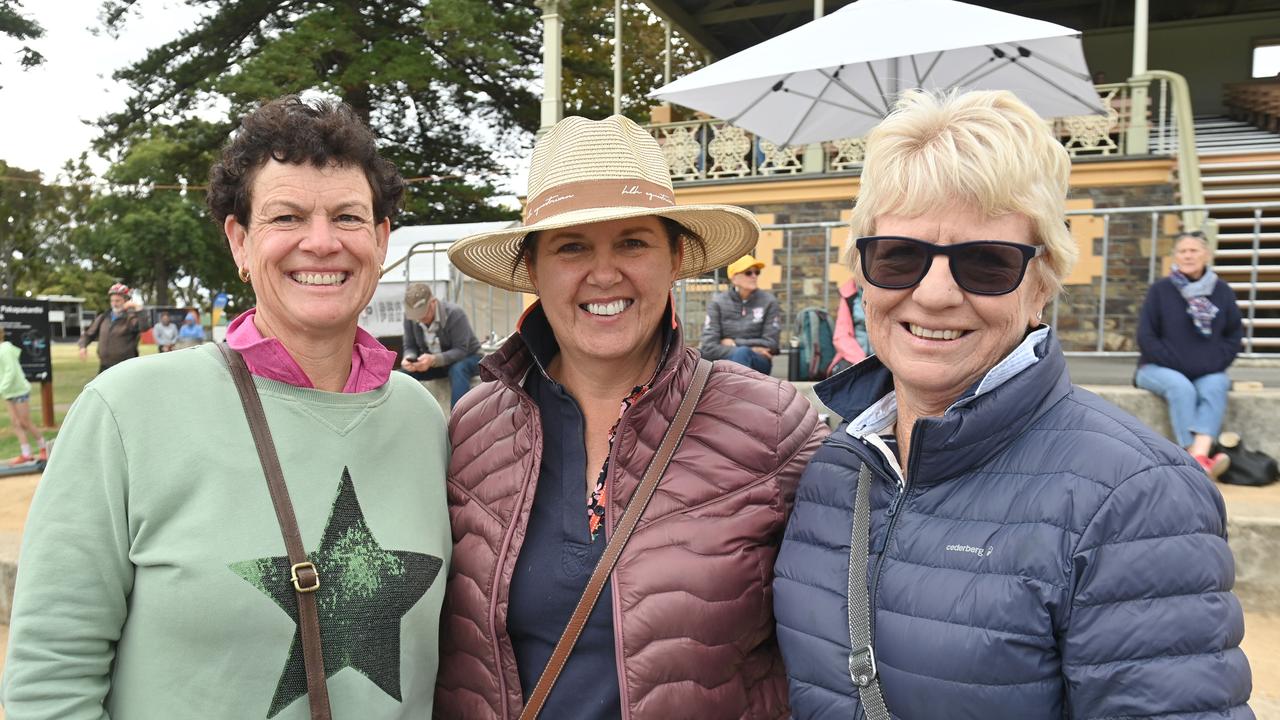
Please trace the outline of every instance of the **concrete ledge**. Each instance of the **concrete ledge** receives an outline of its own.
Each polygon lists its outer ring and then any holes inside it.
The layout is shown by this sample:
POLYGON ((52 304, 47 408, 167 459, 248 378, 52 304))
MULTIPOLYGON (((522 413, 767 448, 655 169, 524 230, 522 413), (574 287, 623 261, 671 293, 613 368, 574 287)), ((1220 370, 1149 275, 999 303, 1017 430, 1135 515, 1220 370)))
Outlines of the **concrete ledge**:
MULTIPOLYGON (((1218 485, 1225 501, 1228 519, 1228 539, 1236 564, 1235 592, 1248 612, 1280 612, 1280 483, 1261 488, 1218 485)), ((1275 429, 1280 420, 1280 390, 1230 392, 1228 409, 1223 428, 1242 434, 1248 446, 1280 458, 1280 433, 1275 429)), ((1166 436, 1171 437, 1166 405, 1163 400, 1145 390, 1126 386, 1084 386, 1166 436)), ((811 382, 796 382, 794 386, 822 413, 831 414, 833 427, 840 419, 817 399, 811 382)))
MULTIPOLYGON (((1230 392, 1227 411, 1222 428, 1240 433, 1248 447, 1262 451, 1274 457, 1280 457, 1280 433, 1276 430, 1280 421, 1280 390, 1265 389, 1256 391, 1230 392)), ((1083 386, 1129 413, 1168 438, 1172 438, 1166 403, 1156 395, 1140 388, 1121 386, 1083 386)))
MULTIPOLYGON (((1265 389, 1256 391, 1230 392, 1227 412, 1222 429, 1239 433, 1248 447, 1260 450, 1274 457, 1280 457, 1280 390, 1265 389)), ((1167 438, 1172 438, 1166 403, 1162 399, 1143 389, 1128 386, 1092 385, 1083 387, 1129 413, 1167 438)), ((818 400, 812 389, 815 382, 795 382, 796 389, 817 408, 819 413, 829 413, 838 421, 838 417, 818 400)))

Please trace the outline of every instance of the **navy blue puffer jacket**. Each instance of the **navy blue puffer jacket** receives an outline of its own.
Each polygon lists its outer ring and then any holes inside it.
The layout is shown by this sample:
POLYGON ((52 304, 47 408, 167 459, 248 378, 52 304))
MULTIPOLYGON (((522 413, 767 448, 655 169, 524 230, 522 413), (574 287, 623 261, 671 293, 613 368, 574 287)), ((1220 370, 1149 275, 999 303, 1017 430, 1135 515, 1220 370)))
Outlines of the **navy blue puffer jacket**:
MULTIPOLYGON (((894 717, 909 720, 1112 718, 1249 718, 1250 670, 1242 652, 1243 614, 1232 592, 1233 560, 1225 538, 1225 505, 1209 479, 1186 453, 1099 397, 1071 385, 1060 348, 1051 333, 1035 350, 1040 360, 989 392, 963 400, 941 417, 920 419, 914 428, 905 489, 879 450, 839 429, 826 440, 804 473, 775 570, 775 612, 796 720, 863 718, 863 712, 848 672, 847 582, 854 491, 860 466, 871 465, 871 533, 868 578, 873 594, 873 639, 885 702, 894 717)), ((874 357, 818 386, 823 402, 846 418, 855 418, 893 387, 889 371, 874 357)))

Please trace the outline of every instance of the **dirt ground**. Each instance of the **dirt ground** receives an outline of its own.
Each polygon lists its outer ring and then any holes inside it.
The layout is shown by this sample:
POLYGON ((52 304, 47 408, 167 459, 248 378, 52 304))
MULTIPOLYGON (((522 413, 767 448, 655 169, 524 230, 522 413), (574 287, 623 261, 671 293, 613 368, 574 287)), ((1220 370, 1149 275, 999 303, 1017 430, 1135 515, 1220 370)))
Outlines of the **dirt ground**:
MULTIPOLYGON (((1253 671, 1254 690, 1251 705, 1259 720, 1280 720, 1280 614, 1264 613, 1246 613, 1246 633, 1243 645, 1253 671)), ((0 478, 0 552, 6 543, 13 543, 16 549, 25 521, 26 513, 40 475, 0 478)), ((7 645, 8 625, 0 625, 0 669, 3 669, 4 649, 7 645)), ((1251 503, 1255 510, 1264 510, 1261 506, 1251 503)), ((1230 503, 1229 487, 1224 493, 1230 503)), ((1274 488, 1280 498, 1280 484, 1274 488)), ((1250 500, 1262 500, 1255 494, 1250 500)), ((1280 507, 1276 507, 1276 516, 1280 516, 1280 507)), ((0 708, 0 720, 5 717, 0 708)))

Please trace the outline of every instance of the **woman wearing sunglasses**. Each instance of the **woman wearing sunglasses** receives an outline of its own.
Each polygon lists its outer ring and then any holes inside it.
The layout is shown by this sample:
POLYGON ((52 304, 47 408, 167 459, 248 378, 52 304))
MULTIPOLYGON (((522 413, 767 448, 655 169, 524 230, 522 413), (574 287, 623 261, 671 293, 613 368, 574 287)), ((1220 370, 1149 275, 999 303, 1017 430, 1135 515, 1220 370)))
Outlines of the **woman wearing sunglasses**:
POLYGON ((868 331, 876 355, 816 387, 820 399, 849 421, 826 440, 803 474, 775 570, 775 612, 794 718, 963 718, 1208 717, 1249 718, 1250 667, 1239 646, 1243 631, 1221 498, 1203 471, 1186 453, 1119 410, 1071 384, 1058 340, 1040 318, 1078 253, 1062 219, 1070 165, 1067 153, 1032 111, 1006 91, 941 96, 909 91, 893 114, 869 135, 860 195, 853 215, 855 276, 863 283, 868 331))
POLYGON ((765 375, 771 374, 772 358, 779 350, 781 305, 773 294, 758 288, 759 276, 766 264, 750 255, 745 255, 728 265, 726 271, 733 287, 713 296, 708 305, 701 340, 702 356, 710 360, 726 359, 751 368, 765 375))

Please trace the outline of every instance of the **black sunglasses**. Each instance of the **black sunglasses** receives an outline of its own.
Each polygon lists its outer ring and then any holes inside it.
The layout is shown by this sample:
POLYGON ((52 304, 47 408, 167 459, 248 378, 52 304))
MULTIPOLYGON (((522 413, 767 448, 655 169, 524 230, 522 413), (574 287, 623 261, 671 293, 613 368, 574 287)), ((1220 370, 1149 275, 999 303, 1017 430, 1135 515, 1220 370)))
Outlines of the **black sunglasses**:
POLYGON ((903 236, 869 236, 860 238, 856 242, 864 276, 871 284, 884 289, 904 289, 913 287, 920 283, 928 272, 936 255, 943 255, 948 258, 951 274, 958 286, 969 293, 995 296, 1010 293, 1019 286, 1031 259, 1044 253, 1044 247, 1004 241, 975 241, 941 245, 903 236))
POLYGON ((753 269, 744 270, 741 274, 754 277, 760 275, 760 270, 755 268, 751 268, 753 269))

